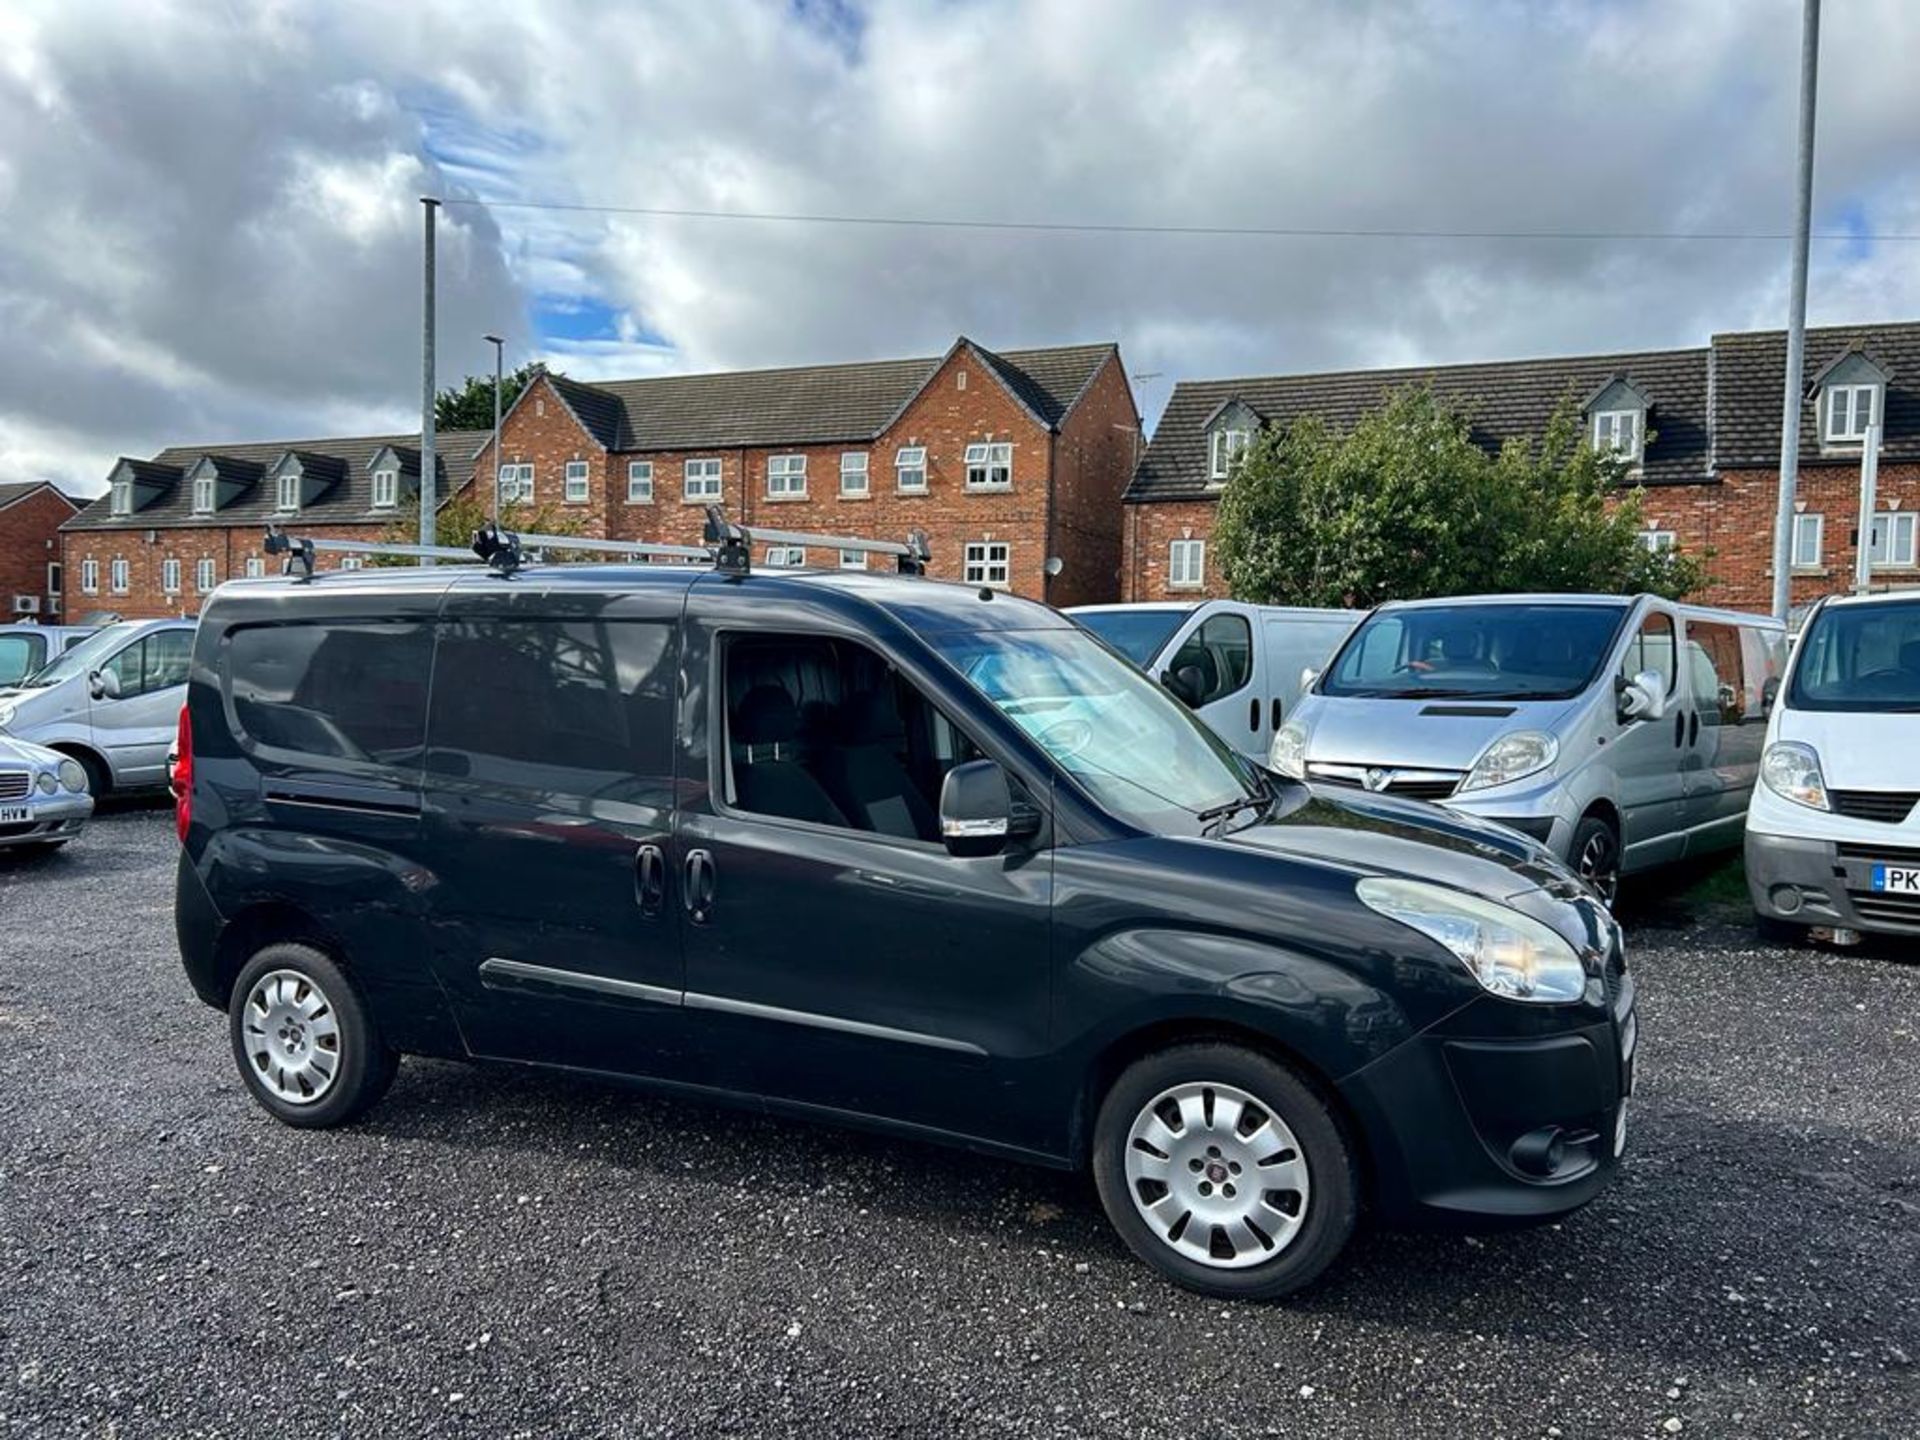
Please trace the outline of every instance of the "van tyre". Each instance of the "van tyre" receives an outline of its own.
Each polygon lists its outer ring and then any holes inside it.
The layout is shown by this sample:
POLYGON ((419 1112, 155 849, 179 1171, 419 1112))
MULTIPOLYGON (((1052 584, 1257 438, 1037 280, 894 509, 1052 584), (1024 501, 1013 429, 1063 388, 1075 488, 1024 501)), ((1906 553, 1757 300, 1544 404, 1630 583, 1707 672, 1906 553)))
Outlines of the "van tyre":
POLYGON ((360 993, 342 969, 322 951, 299 943, 277 943, 260 950, 240 972, 229 999, 230 1039, 236 1062, 252 1096, 277 1119, 297 1128, 327 1128, 348 1123, 373 1105, 386 1091, 397 1069, 398 1055, 381 1039, 360 993))
POLYGON ((1620 881, 1621 849, 1620 837, 1612 823, 1600 815, 1590 814, 1583 817, 1575 828, 1569 852, 1571 867, 1597 891, 1610 908, 1617 898, 1620 881))
POLYGON ((1176 1283, 1204 1294, 1225 1298, 1273 1299, 1291 1294, 1314 1282, 1346 1245, 1356 1222, 1357 1188, 1353 1156, 1338 1122, 1322 1099, 1290 1068, 1249 1048, 1223 1043, 1194 1043, 1163 1050, 1134 1063, 1114 1083, 1101 1104, 1093 1136, 1092 1171, 1107 1217, 1133 1252, 1176 1283))

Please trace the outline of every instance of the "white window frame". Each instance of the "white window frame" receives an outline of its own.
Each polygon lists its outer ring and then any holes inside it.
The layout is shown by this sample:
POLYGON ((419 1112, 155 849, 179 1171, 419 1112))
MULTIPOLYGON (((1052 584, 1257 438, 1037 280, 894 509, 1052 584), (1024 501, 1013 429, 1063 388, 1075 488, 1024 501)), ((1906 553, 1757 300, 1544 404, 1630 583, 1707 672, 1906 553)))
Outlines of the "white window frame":
POLYGON ((286 474, 276 478, 276 507, 278 512, 283 513, 297 512, 300 508, 300 489, 301 477, 296 474, 286 474))
POLYGON ((351 555, 340 557, 337 568, 341 571, 358 571, 364 567, 364 557, 351 555))
POLYGON ((1790 553, 1790 568, 1798 570, 1817 569, 1824 563, 1824 514, 1819 512, 1803 512, 1794 514, 1790 553), (1805 543, 1808 537, 1812 538, 1810 546, 1805 543))
POLYGON ((587 503, 591 498, 589 461, 576 459, 565 462, 563 481, 563 498, 565 503, 574 504, 587 503))
POLYGON ((793 545, 768 545, 765 563, 769 568, 798 568, 806 566, 806 547, 793 545))
POLYGON ((529 462, 508 462, 499 466, 499 498, 504 503, 513 503, 532 500, 534 495, 534 466, 529 462))
POLYGON ((134 486, 132 480, 122 480, 113 482, 111 487, 110 506, 110 513, 117 516, 132 514, 134 486))
POLYGON ((971 491, 996 491, 1009 489, 1012 485, 1012 444, 1008 442, 975 442, 967 445, 964 455, 966 469, 965 488, 971 491))
POLYGON ((683 501, 701 503, 721 500, 723 487, 723 468, 721 459, 713 457, 688 458, 683 464, 683 501), (695 473, 695 466, 700 467, 700 473, 695 473))
POLYGON ((265 563, 263 557, 256 555, 246 556, 244 571, 245 577, 250 579, 263 577, 265 573, 265 563))
POLYGON ((180 593, 182 577, 181 561, 177 558, 169 557, 163 559, 161 570, 161 587, 164 593, 171 595, 180 593))
POLYGON ((99 593, 100 573, 99 561, 95 558, 90 557, 83 559, 81 566, 81 593, 90 595, 99 593))
POLYGON ((1871 570, 1913 569, 1916 565, 1916 544, 1920 537, 1920 511, 1880 511, 1873 516, 1868 539, 1871 570))
POLYGON ((1654 527, 1638 532, 1637 538, 1642 547, 1652 553, 1660 553, 1673 550, 1677 547, 1677 533, 1671 530, 1654 527))
POLYGON ((217 491, 217 478, 212 475, 196 477, 193 483, 192 508, 194 514, 212 514, 216 507, 217 491))
POLYGON ((1211 433, 1209 448, 1209 481, 1222 482, 1230 477, 1232 464, 1245 453, 1251 443, 1251 431, 1236 427, 1217 429, 1211 433))
POLYGON ((127 594, 130 590, 130 562, 123 557, 115 557, 110 561, 109 572, 110 591, 115 594, 127 594))
POLYGON ((900 493, 913 494, 925 493, 927 489, 927 446, 905 446, 898 449, 895 456, 896 488, 900 493), (918 477, 910 481, 909 476, 918 477))
POLYGON ((1011 551, 1010 543, 1002 541, 967 542, 963 554, 963 579, 965 583, 993 589, 1006 589, 1010 587, 1011 551))
POLYGON ((379 509, 397 508, 398 503, 398 470, 394 468, 383 468, 372 472, 372 507, 379 509))
POLYGON ((1831 385, 1825 388, 1821 401, 1822 424, 1821 431, 1824 440, 1829 443, 1856 444, 1864 442, 1868 428, 1880 410, 1878 392, 1881 388, 1877 383, 1831 385))
POLYGON ((768 499, 803 499, 807 493, 806 474, 808 457, 803 454, 783 454, 768 456, 766 476, 766 493, 768 499))
POLYGON ((839 469, 839 486, 841 496, 864 498, 870 494, 870 472, 868 451, 849 451, 841 453, 839 469))
POLYGON ((218 584, 216 561, 209 557, 202 557, 196 561, 196 591, 201 594, 210 593, 218 584))
POLYGON ((1591 447, 1598 454, 1614 454, 1635 462, 1641 460, 1644 434, 1643 413, 1639 408, 1621 408, 1594 412, 1592 420, 1591 447))
POLYGON ((839 552, 839 569, 844 570, 864 570, 868 568, 868 552, 861 550, 849 550, 843 549, 839 552))
POLYGON ((61 596, 64 576, 63 562, 57 560, 47 562, 46 589, 49 596, 57 600, 61 596))
POLYGON ((652 504, 654 499, 653 461, 632 460, 628 463, 626 501, 630 504, 652 504))
POLYGON ((1205 559, 1206 543, 1204 539, 1184 538, 1171 541, 1169 547, 1167 584, 1170 589, 1200 589, 1205 584, 1205 559))

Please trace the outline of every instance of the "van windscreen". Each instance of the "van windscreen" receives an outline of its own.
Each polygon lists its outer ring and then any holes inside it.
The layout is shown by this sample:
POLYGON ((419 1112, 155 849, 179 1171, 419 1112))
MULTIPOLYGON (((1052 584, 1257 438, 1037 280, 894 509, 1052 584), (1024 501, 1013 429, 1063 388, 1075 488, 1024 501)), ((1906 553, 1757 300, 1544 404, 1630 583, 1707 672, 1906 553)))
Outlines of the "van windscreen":
POLYGON ((1565 699, 1584 691, 1603 666, 1629 607, 1623 604, 1552 604, 1513 602, 1409 607, 1376 612, 1363 623, 1340 652, 1320 688, 1326 695, 1386 698, 1565 699))
POLYGON ((1186 607, 1156 607, 1135 609, 1118 609, 1074 613, 1072 618, 1138 666, 1145 668, 1161 650, 1179 625, 1192 612, 1186 607))
POLYGON ((1800 643, 1800 655, 1794 667, 1788 707, 1806 710, 1877 712, 1920 712, 1920 599, 1885 603, 1829 606, 1818 613, 1800 643))

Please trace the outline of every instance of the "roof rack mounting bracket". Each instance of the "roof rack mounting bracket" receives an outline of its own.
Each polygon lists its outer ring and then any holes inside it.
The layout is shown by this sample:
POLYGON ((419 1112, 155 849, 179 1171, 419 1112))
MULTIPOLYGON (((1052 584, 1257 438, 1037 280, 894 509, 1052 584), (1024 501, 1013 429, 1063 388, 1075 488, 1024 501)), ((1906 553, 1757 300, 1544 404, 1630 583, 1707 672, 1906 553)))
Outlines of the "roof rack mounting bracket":
POLYGON ((500 575, 511 575, 524 564, 519 535, 514 532, 500 530, 491 523, 475 530, 472 537, 472 551, 500 575))
POLYGON ((925 576, 931 556, 929 538, 924 528, 915 527, 909 531, 906 541, 906 552, 898 557, 898 572, 904 575, 925 576))
POLYGON ((745 528, 728 521, 718 505, 708 505, 703 539, 712 550, 716 569, 723 574, 745 576, 751 574, 751 535, 745 528))
POLYGON ((315 567, 315 552, 313 542, 305 537, 292 537, 276 526, 268 525, 264 540, 264 552, 270 556, 284 556, 283 574, 293 575, 297 572, 300 582, 312 581, 315 567))

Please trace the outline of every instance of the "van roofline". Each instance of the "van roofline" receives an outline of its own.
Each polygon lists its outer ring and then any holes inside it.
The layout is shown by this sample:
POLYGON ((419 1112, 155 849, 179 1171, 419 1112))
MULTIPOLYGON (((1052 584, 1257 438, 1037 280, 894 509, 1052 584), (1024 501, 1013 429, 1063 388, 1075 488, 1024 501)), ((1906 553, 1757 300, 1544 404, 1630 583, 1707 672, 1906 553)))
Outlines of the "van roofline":
POLYGON ((1631 595, 1599 593, 1567 593, 1563 592, 1468 595, 1385 601, 1377 609, 1434 608, 1451 605, 1519 603, 1543 605, 1563 604, 1607 605, 1625 609, 1647 600, 1670 604, 1685 617, 1717 620, 1763 628, 1785 629, 1784 623, 1770 615, 1676 601, 1645 592, 1631 595))

